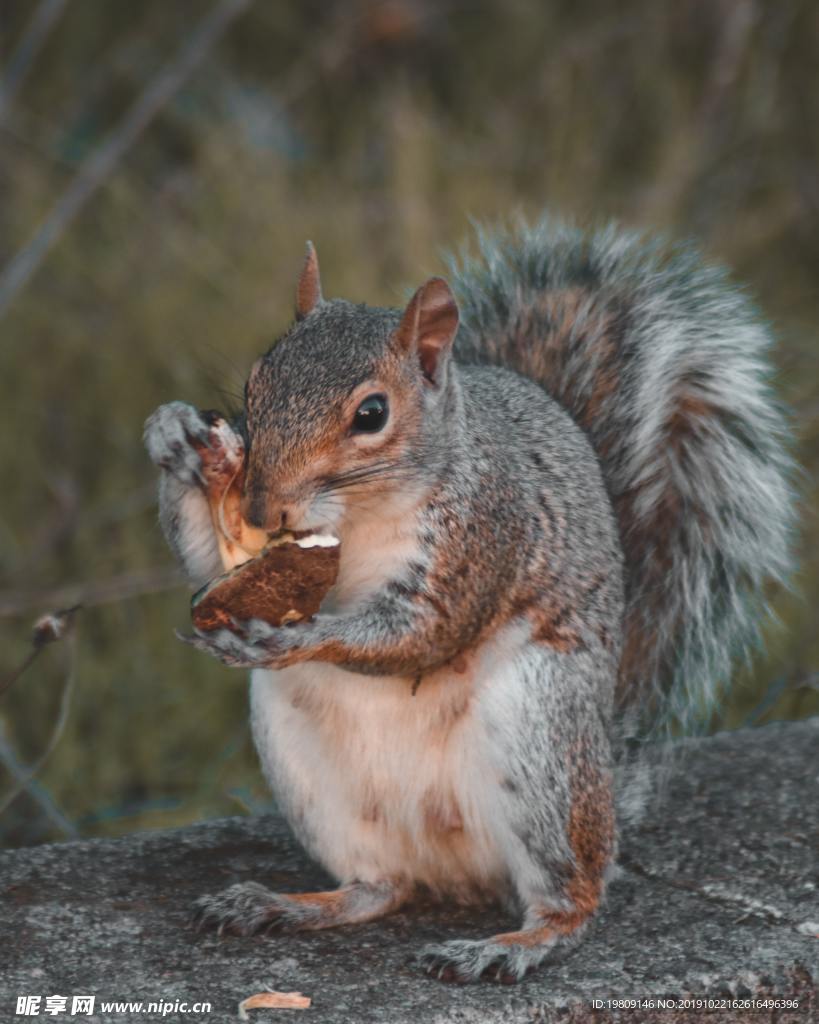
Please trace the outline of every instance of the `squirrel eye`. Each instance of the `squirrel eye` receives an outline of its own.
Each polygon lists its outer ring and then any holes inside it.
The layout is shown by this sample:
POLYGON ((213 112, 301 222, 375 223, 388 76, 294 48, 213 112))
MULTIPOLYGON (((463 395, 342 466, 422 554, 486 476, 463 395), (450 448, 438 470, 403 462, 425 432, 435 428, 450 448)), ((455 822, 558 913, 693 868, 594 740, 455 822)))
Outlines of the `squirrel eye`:
POLYGON ((386 396, 381 394, 369 395, 363 400, 356 411, 353 420, 352 429, 354 433, 374 433, 380 431, 385 425, 388 419, 388 405, 386 396))

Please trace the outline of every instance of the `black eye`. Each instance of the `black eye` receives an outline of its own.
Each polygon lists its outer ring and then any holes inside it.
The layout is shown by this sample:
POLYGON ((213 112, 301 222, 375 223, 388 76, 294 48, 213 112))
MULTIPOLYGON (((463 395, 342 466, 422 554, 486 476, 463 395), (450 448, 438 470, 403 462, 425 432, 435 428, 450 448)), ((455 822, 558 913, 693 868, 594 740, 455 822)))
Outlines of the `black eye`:
POLYGON ((374 433, 380 431, 385 425, 388 419, 388 404, 386 395, 376 394, 364 399, 357 409, 353 420, 352 429, 354 433, 374 433))

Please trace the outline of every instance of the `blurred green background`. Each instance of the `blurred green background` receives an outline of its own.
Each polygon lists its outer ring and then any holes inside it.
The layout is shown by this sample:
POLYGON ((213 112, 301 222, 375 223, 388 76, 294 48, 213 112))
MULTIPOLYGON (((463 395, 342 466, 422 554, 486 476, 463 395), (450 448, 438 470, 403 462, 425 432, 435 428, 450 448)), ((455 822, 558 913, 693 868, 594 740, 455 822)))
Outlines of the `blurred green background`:
MULTIPOLYGON (((585 222, 609 219, 692 238, 745 282, 776 329, 780 389, 794 411, 805 478, 798 595, 773 595, 783 625, 769 632, 768 654, 738 673, 733 692, 712 729, 819 712, 819 525, 815 514, 819 432, 819 8, 814 0, 573 0, 380 0, 256 3, 234 19, 185 83, 148 124, 0 315, 0 479, 0 681, 27 657, 35 617, 83 599, 72 639, 48 646, 0 700, 0 832, 8 844, 125 831, 255 810, 268 802, 246 726, 246 678, 177 643, 171 630, 187 623, 188 593, 170 577, 171 561, 155 521, 154 474, 141 446, 142 421, 157 404, 179 397, 205 407, 236 406, 250 362, 287 323, 306 238, 318 244, 326 294, 397 305, 414 284, 443 269, 442 253, 467 235, 470 221, 550 209, 585 222), (25 770, 48 755, 32 782, 25 770)), ((4 98, 0 115, 0 268, 22 249, 105 136, 186 42, 217 1, 2 0, 4 98)))

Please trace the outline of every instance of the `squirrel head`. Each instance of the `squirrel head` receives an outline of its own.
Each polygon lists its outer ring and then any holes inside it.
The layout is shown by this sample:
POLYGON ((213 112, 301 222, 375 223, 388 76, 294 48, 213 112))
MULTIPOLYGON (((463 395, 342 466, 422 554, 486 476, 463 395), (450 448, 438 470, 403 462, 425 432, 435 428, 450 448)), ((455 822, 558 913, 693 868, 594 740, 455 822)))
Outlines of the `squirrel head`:
POLYGON ((447 442, 446 422, 456 385, 451 349, 459 321, 457 305, 446 280, 433 277, 418 289, 404 311, 323 299, 316 250, 310 244, 296 293, 296 319, 287 333, 253 365, 245 390, 248 451, 242 514, 249 523, 264 529, 337 527, 348 507, 410 490, 426 482, 447 442))

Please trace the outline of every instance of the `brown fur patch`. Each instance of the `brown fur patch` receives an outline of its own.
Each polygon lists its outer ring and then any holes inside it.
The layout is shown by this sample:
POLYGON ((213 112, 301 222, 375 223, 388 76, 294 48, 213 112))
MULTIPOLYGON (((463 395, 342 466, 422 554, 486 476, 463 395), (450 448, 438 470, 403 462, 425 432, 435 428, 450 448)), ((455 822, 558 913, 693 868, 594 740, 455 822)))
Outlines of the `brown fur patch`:
POLYGON ((617 365, 618 356, 617 347, 614 337, 613 324, 607 321, 600 326, 600 332, 591 348, 590 354, 596 361, 591 384, 584 406, 578 418, 581 425, 587 429, 599 423, 605 415, 606 406, 615 396, 620 386, 620 377, 617 365))
POLYGON ((578 867, 568 887, 568 893, 580 913, 586 916, 596 910, 602 891, 604 874, 614 849, 615 824, 611 773, 594 765, 586 748, 582 747, 573 759, 571 779, 571 794, 572 800, 568 830, 569 841, 578 867))
MULTIPOLYGON (((574 608, 558 607, 551 605, 535 604, 529 608, 527 613, 532 625, 532 637, 535 642, 545 644, 562 653, 568 653, 581 647, 583 643, 582 632, 583 614, 592 602, 595 594, 607 583, 605 576, 598 574, 581 582, 581 588, 574 608)), ((606 630, 602 628, 597 632, 604 647, 611 642, 611 637, 606 638, 606 630)), ((547 592, 553 588, 547 587, 547 592)))
POLYGON ((571 618, 567 609, 561 609, 557 610, 539 607, 531 610, 529 614, 533 627, 532 638, 534 642, 544 644, 562 653, 568 653, 578 648, 580 644, 580 635, 578 629, 571 624, 571 618))
POLYGON ((608 401, 615 393, 620 384, 618 344, 622 331, 615 311, 596 307, 593 294, 587 288, 575 287, 551 290, 537 296, 521 314, 516 334, 527 341, 526 350, 520 353, 521 370, 525 375, 541 381, 560 403, 573 410, 573 415, 583 427, 589 428, 598 423, 608 401), (566 371, 566 365, 572 354, 574 338, 582 336, 591 378, 589 385, 580 393, 576 392, 577 378, 566 371), (538 345, 529 344, 536 339, 538 345))
POLYGON ((690 431, 692 425, 695 420, 718 416, 721 410, 703 398, 691 393, 681 395, 669 421, 669 430, 673 438, 675 431, 681 429, 686 432, 690 431))
POLYGON ((517 332, 519 337, 530 339, 536 335, 542 338, 542 344, 527 351, 525 358, 529 361, 535 358, 537 365, 530 369, 531 375, 543 380, 550 379, 555 380, 566 379, 560 370, 570 346, 572 335, 577 327, 583 307, 588 305, 589 295, 587 291, 579 287, 542 292, 521 314, 517 332))
POLYGON ((392 891, 381 894, 374 894, 362 904, 362 887, 360 883, 353 883, 339 889, 326 892, 280 894, 280 898, 286 900, 299 907, 314 912, 315 916, 300 925, 312 929, 330 927, 341 924, 365 921, 379 917, 403 903, 408 894, 408 887, 396 884, 392 891))
POLYGON ((343 890, 334 890, 334 891, 310 893, 286 894, 286 898, 292 902, 304 905, 308 905, 325 910, 331 911, 339 908, 345 901, 347 897, 347 893, 343 890))
POLYGON ((552 940, 555 936, 555 930, 550 925, 537 928, 527 929, 494 935, 489 941, 501 945, 519 945, 525 947, 533 947, 552 940))

